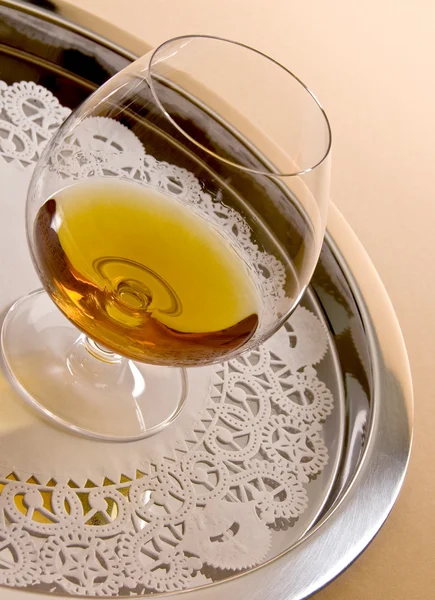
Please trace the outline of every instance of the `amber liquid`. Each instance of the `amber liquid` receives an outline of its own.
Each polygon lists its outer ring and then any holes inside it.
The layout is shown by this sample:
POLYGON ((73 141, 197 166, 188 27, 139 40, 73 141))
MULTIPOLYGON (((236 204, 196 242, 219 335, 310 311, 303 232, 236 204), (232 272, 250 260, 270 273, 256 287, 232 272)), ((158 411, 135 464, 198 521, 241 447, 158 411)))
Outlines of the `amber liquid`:
POLYGON ((241 346, 251 337, 257 328, 260 303, 259 294, 248 268, 226 239, 207 221, 172 196, 135 183, 116 180, 109 182, 98 180, 73 185, 60 191, 40 208, 34 224, 35 256, 43 283, 55 302, 68 318, 95 341, 115 352, 138 360, 156 364, 189 365, 215 361, 241 346))

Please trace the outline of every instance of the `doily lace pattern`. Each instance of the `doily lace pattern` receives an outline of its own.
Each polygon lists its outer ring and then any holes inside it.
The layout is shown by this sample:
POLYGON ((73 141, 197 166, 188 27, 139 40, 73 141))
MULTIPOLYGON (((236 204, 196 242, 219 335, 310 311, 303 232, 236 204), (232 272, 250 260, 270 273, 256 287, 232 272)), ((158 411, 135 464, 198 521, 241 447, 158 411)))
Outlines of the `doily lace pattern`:
MULTIPOLYGON (((138 457, 134 476, 122 473, 114 480, 106 478, 81 482, 31 474, 28 478, 14 472, 3 472, 0 481, 0 584, 18 587, 33 587, 72 595, 109 596, 172 592, 219 580, 227 573, 251 568, 269 557, 273 537, 296 522, 308 507, 307 487, 328 464, 328 454, 321 428, 334 409, 334 397, 315 369, 328 352, 328 338, 323 325, 313 313, 300 305, 281 330, 260 347, 220 365, 210 367, 211 391, 197 420, 161 459, 138 457)), ((73 151, 79 153, 76 163, 69 157, 67 178, 90 168, 105 170, 104 160, 95 162, 95 157, 104 157, 108 145, 119 153, 119 163, 110 162, 115 175, 128 176, 157 185, 203 206, 216 219, 216 204, 203 192, 192 174, 149 157, 136 137, 122 126, 113 128, 107 119, 93 119, 93 126, 76 132, 73 151)), ((68 114, 49 91, 28 81, 8 86, 0 81, 0 160, 11 169, 32 168, 46 142, 68 114)), ((239 221, 232 234, 255 253, 268 272, 281 267, 261 254, 252 244, 249 231, 239 221)), ((57 170, 62 174, 62 158, 57 156, 57 170)))

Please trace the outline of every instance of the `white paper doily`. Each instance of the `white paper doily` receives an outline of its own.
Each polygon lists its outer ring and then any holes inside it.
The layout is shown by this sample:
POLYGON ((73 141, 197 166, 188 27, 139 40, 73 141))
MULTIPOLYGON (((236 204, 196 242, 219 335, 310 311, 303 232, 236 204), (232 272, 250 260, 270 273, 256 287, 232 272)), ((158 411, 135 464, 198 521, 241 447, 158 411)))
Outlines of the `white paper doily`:
MULTIPOLYGON (((272 545, 309 510, 309 490, 329 462, 323 425, 333 411, 333 394, 317 374, 328 351, 328 337, 322 322, 308 309, 300 306, 282 329, 260 348, 221 365, 188 370, 190 393, 184 411, 174 424, 153 438, 126 445, 90 441, 58 431, 28 412, 2 376, 0 383, 0 584, 23 587, 30 586, 82 595, 114 595, 174 591, 207 583, 258 564, 270 555, 272 545)), ((6 285, 1 294, 1 309, 39 284, 31 266, 24 235, 24 199, 33 166, 47 140, 68 114, 49 91, 28 81, 8 86, 0 81, 0 182, 9 192, 0 204, 1 215, 8 215, 0 227, 1 276, 6 285)), ((106 120, 95 119, 95 129, 87 127, 81 140, 82 149, 105 143, 119 148, 119 170, 125 175, 155 178, 172 193, 188 193, 196 188, 194 176, 147 156, 134 135, 107 128, 106 120), (126 142, 130 152, 122 152, 126 142)), ((203 202, 209 201, 205 194, 196 196, 203 202)), ((248 234, 239 228, 239 240, 248 234)), ((268 268, 280 268, 271 262, 268 268)))

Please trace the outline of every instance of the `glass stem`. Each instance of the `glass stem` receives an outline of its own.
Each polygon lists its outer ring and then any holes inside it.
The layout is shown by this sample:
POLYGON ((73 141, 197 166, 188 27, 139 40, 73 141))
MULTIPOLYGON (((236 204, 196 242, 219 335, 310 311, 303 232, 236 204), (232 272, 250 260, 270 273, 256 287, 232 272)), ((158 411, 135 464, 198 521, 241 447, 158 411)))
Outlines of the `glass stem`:
POLYGON ((109 364, 118 364, 123 361, 123 357, 105 348, 84 334, 81 336, 83 345, 90 354, 97 359, 109 364))
POLYGON ((78 378, 85 378, 87 381, 92 380, 94 384, 101 388, 115 385, 120 382, 125 375, 128 368, 129 360, 104 348, 95 342, 85 334, 81 334, 77 340, 68 348, 66 361, 68 369, 72 375, 78 378))

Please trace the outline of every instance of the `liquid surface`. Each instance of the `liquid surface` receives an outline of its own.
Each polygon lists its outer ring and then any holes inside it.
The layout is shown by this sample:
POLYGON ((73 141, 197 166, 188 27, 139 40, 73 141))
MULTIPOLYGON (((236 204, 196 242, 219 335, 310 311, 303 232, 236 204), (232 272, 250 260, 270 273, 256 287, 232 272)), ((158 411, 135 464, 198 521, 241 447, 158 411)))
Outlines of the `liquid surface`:
POLYGON ((66 316, 96 341, 114 351, 136 359, 158 364, 195 364, 217 360, 244 343, 251 337, 257 327, 260 302, 259 294, 247 266, 227 241, 206 221, 176 199, 159 191, 131 182, 98 180, 76 184, 62 190, 44 204, 39 211, 34 224, 35 254, 45 287, 66 316))

